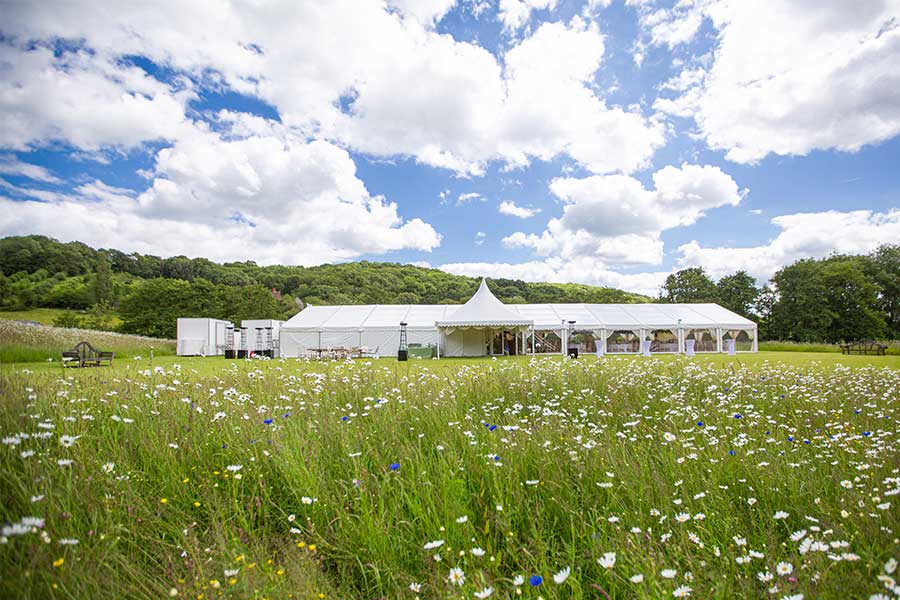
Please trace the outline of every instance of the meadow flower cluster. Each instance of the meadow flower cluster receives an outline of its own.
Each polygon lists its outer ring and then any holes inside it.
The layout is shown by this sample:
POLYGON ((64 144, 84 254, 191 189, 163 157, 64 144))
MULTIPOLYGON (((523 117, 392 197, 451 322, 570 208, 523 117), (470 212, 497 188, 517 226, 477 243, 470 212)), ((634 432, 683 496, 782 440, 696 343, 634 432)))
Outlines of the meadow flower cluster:
POLYGON ((0 358, 5 362, 19 362, 48 360, 59 363, 61 349, 70 349, 81 341, 87 341, 100 350, 115 352, 117 358, 133 359, 136 355, 147 359, 152 346, 155 356, 174 355, 176 347, 175 341, 121 333, 30 324, 0 318, 0 358))
POLYGON ((391 361, 310 362, 291 360, 225 362, 221 359, 176 359, 72 373, 7 369, 0 374, 4 406, 0 416, 0 467, 3 478, 0 596, 107 597, 470 598, 900 598, 896 572, 900 549, 900 371, 874 367, 719 366, 678 356, 670 360, 590 357, 576 361, 551 358, 396 364, 391 361))

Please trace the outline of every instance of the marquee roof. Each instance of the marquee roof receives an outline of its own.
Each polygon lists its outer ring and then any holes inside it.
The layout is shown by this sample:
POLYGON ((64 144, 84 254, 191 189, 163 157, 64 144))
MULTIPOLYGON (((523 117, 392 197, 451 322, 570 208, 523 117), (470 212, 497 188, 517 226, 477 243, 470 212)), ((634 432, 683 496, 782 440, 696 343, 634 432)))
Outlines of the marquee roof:
POLYGON ((436 322, 436 326, 443 327, 492 327, 507 326, 514 327, 529 326, 533 324, 533 320, 523 316, 497 299, 489 289, 484 278, 475 294, 464 304, 442 319, 436 322))
MULTIPOLYGON (((677 327, 680 319, 682 327, 689 328, 721 327, 731 329, 755 329, 753 322, 715 304, 515 304, 502 305, 512 316, 501 325, 520 326, 534 324, 536 329, 561 329, 563 321, 576 320, 575 329, 615 329, 630 330, 644 328, 664 328, 677 327)), ((355 305, 351 306, 311 306, 297 314, 283 325, 281 329, 318 330, 396 329, 403 320, 412 329, 434 329, 437 323, 447 327, 458 326, 457 313, 462 307, 458 305, 355 305)))

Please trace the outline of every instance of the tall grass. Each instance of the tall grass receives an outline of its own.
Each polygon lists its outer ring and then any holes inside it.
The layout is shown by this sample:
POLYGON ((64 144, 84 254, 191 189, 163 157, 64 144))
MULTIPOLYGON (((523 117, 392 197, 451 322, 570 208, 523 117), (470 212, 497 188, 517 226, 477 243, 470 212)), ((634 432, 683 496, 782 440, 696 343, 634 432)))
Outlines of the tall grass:
POLYGON ((89 341, 97 350, 113 351, 121 358, 131 358, 135 356, 148 356, 152 348, 155 355, 163 356, 175 354, 175 341, 99 331, 25 324, 6 320, 0 320, 0 362, 9 363, 37 362, 50 360, 59 362, 62 351, 72 349, 79 341, 89 341))
POLYGON ((802 593, 809 598, 857 598, 878 592, 885 562, 897 552, 898 431, 900 372, 878 367, 824 369, 765 364, 758 370, 718 367, 694 360, 519 360, 411 364, 384 361, 310 364, 300 361, 217 363, 191 360, 152 369, 139 364, 71 373, 0 372, 4 406, 0 414, 0 487, 5 490, 0 518, 12 524, 29 515, 44 518, 44 525, 0 544, 0 596, 162 598, 172 591, 182 597, 470 598, 491 588, 493 598, 662 598, 689 587, 700 598, 755 598, 802 593), (462 587, 449 582, 451 567, 464 571, 462 587), (567 567, 571 574, 559 585, 552 578, 567 567), (791 574, 777 574, 778 563, 790 564, 791 574), (78 436, 69 447, 62 435, 78 436))

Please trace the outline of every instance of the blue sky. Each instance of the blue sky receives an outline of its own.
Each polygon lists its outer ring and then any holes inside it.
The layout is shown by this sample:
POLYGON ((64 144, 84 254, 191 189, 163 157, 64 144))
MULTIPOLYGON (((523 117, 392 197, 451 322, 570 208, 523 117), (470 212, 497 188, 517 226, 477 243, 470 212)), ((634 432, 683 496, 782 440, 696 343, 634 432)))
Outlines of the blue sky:
POLYGON ((111 7, 102 2, 33 3, 13 6, 0 26, 0 235, 39 234, 131 251, 303 265, 362 259, 417 263, 461 274, 591 283, 653 293, 669 271, 700 265, 716 277, 744 268, 762 282, 789 261, 836 252, 865 252, 900 238, 900 93, 900 6, 896 0, 872 1, 862 10, 836 0, 816 3, 814 12, 778 1, 658 0, 338 0, 331 2, 273 2, 261 11, 240 4, 159 2, 111 7))

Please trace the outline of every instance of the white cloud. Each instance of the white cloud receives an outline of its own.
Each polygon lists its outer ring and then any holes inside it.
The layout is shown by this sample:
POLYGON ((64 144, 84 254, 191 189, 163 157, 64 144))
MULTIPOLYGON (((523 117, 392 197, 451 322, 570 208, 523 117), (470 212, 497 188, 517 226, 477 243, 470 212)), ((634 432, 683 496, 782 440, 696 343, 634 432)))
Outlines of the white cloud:
POLYGON ((303 142, 287 137, 255 137, 225 141, 215 134, 198 130, 158 154, 151 187, 140 195, 96 181, 80 186, 72 196, 17 189, 9 190, 17 195, 36 197, 39 201, 0 199, 0 236, 40 232, 65 240, 77 239, 93 245, 166 255, 204 256, 214 260, 242 260, 251 257, 261 263, 310 264, 351 259, 362 254, 404 249, 431 250, 440 244, 440 237, 431 226, 418 219, 402 220, 395 204, 369 194, 355 173, 355 166, 346 151, 324 141, 303 142))
POLYGON ((516 232, 501 240, 507 248, 529 248, 541 259, 518 264, 494 263, 452 263, 440 267, 450 272, 474 275, 486 274, 535 280, 568 281, 604 285, 620 285, 631 290, 654 293, 665 273, 624 274, 614 271, 615 267, 657 265, 661 263, 664 249, 660 234, 665 230, 693 224, 712 208, 738 205, 746 192, 740 190, 732 178, 715 166, 685 165, 678 167, 668 166, 653 173, 654 189, 648 189, 632 177, 620 175, 594 176, 583 178, 558 178, 551 182, 550 189, 564 204, 561 216, 550 220, 541 235, 516 232))
POLYGON ((767 279, 783 266, 803 258, 822 258, 833 252, 852 254, 863 254, 871 251, 881 244, 896 243, 900 236, 900 209, 891 209, 884 212, 864 210, 846 212, 832 211, 813 213, 799 213, 775 217, 770 221, 781 229, 780 233, 768 243, 759 246, 738 248, 728 247, 703 247, 696 240, 678 247, 682 257, 678 260, 681 267, 702 266, 713 276, 718 277, 742 269, 755 276, 761 281, 767 279))
POLYGON ((54 175, 44 167, 19 161, 14 155, 0 155, 0 174, 25 177, 32 180, 53 184, 59 184, 63 181, 54 175))
POLYGON ((456 4, 456 0, 389 0, 389 4, 395 7, 405 14, 417 20, 422 24, 429 25, 434 22, 440 21, 447 12, 456 4))
POLYGON ((526 219, 534 216, 540 213, 542 209, 530 207, 519 206, 513 201, 502 201, 498 206, 498 210, 501 214, 505 214, 517 217, 522 219, 526 219))
POLYGON ((559 255, 564 258, 591 254, 602 257, 620 254, 633 257, 630 262, 659 263, 663 248, 658 236, 664 230, 695 223, 708 209, 739 204, 745 192, 740 191, 732 178, 715 166, 684 165, 680 167, 667 166, 653 174, 654 189, 649 190, 633 177, 618 175, 554 179, 550 185, 551 191, 565 203, 562 216, 551 220, 541 236, 509 237, 517 245, 530 245, 544 256, 559 255), (621 247, 628 247, 628 252, 616 252, 621 247))
POLYGON ((608 107, 591 89, 593 75, 599 67, 604 53, 604 41, 596 26, 575 18, 567 25, 560 23, 545 23, 530 37, 511 49, 506 55, 506 78, 507 96, 500 135, 501 153, 511 163, 525 164, 530 155, 547 161, 563 151, 594 173, 624 172, 628 173, 644 167, 657 148, 665 144, 665 130, 662 123, 646 119, 636 112, 629 112, 617 107, 608 107))
POLYGON ((638 3, 639 20, 642 27, 648 34, 653 45, 664 45, 671 49, 681 44, 691 41, 697 33, 710 8, 717 0, 680 0, 671 7, 659 8, 652 2, 644 2, 638 3))
POLYGON ((484 199, 480 193, 474 192, 470 192, 468 193, 463 193, 458 196, 456 204, 459 205, 457 206, 466 204, 475 200, 479 200, 484 201, 484 199))
POLYGON ((557 0, 500 0, 498 18, 503 24, 505 30, 513 32, 517 30, 527 23, 533 10, 552 10, 556 8, 557 0))
POLYGON ((189 88, 174 90, 135 67, 127 67, 84 52, 64 52, 57 58, 50 49, 42 47, 27 51, 0 43, 0 147, 23 150, 61 140, 84 150, 93 151, 109 145, 129 149, 149 140, 177 138, 189 125, 184 116, 185 103, 195 96, 189 88))
POLYGON ((597 27, 575 18, 570 23, 547 23, 497 57, 475 43, 461 42, 436 31, 428 21, 453 3, 448 0, 395 0, 392 10, 377 0, 293 1, 259 10, 245 4, 225 10, 213 0, 184 3, 167 0, 145 4, 86 1, 78 3, 17 3, 4 12, 5 28, 24 39, 50 40, 58 38, 81 40, 95 54, 67 53, 74 69, 45 68, 53 62, 46 52, 18 53, 11 63, 36 62, 19 75, 0 74, 10 93, 2 95, 9 121, 0 135, 0 145, 17 148, 52 138, 65 139, 88 151, 109 145, 129 148, 147 139, 178 139, 191 89, 179 91, 115 60, 124 55, 139 55, 194 78, 200 86, 213 85, 258 97, 276 108, 283 123, 298 135, 327 139, 362 152, 386 156, 410 156, 423 163, 467 174, 481 174, 490 160, 518 166, 567 154, 595 173, 630 172, 643 167, 666 139, 663 123, 643 116, 638 110, 607 106, 593 88, 593 75, 600 67, 605 45, 597 27), (25 81, 25 92, 17 92, 12 79, 25 81))
POLYGON ((483 245, 487 235, 485 232, 479 231, 477 231, 474 240, 474 245, 479 246, 483 245))
MULTIPOLYGON (((658 99, 653 107, 683 117, 693 117, 703 138, 711 148, 726 151, 728 160, 743 163, 756 162, 771 153, 782 155, 805 155, 816 149, 855 150, 900 134, 900 102, 896 90, 900 89, 900 0, 877 0, 862 3, 827 0, 813 3, 764 0, 756 2, 719 1, 694 9, 709 16, 718 31, 718 44, 709 70, 687 65, 679 78, 684 80, 684 91, 675 97, 658 99)), ((650 33, 657 44, 670 44, 689 38, 687 34, 670 39, 650 33)))

